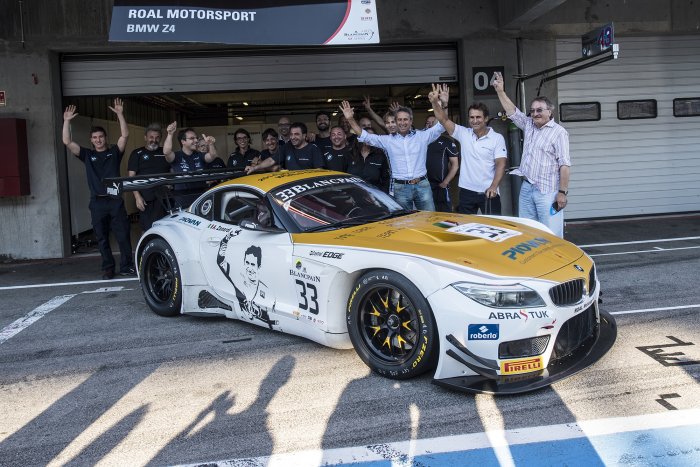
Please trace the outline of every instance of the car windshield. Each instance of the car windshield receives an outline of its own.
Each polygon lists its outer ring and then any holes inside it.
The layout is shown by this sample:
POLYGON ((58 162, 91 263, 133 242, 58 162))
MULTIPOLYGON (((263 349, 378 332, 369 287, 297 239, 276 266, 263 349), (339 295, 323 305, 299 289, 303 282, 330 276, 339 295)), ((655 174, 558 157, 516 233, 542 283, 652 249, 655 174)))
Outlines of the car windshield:
POLYGON ((273 200, 281 206, 300 230, 306 232, 336 228, 367 223, 403 214, 406 212, 394 199, 377 188, 367 184, 361 178, 349 177, 322 177, 284 186, 270 193, 273 200))

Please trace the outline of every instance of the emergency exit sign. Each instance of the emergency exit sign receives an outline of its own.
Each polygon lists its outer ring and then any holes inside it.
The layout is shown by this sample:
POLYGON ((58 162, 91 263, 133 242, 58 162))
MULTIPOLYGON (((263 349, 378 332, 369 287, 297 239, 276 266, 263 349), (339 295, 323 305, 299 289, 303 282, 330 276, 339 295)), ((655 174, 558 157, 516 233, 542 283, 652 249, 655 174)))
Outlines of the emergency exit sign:
POLYGON ((0 91, 0 106, 5 106, 6 104, 6 95, 5 91, 0 91))

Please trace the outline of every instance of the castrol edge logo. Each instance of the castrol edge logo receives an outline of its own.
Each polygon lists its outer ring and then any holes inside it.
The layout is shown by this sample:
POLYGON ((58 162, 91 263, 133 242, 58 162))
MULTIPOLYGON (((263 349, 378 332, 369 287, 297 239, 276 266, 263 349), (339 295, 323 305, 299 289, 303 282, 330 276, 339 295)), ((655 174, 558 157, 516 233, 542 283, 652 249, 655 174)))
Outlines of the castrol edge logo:
POLYGON ((504 375, 526 373, 541 370, 543 369, 543 360, 541 356, 522 359, 501 362, 501 374, 504 375))

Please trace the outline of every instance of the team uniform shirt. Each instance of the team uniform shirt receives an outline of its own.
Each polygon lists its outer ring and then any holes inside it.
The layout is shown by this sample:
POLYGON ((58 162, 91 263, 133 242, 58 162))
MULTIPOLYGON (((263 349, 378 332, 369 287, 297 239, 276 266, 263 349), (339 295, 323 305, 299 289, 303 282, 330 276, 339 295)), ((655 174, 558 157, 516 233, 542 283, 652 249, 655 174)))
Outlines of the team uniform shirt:
POLYGON ((569 151, 569 136, 567 131, 560 125, 551 120, 538 129, 532 119, 516 108, 515 112, 508 117, 524 132, 524 145, 522 158, 519 169, 510 173, 523 176, 542 193, 551 193, 559 190, 559 168, 564 165, 571 166, 569 151))
POLYGON ((281 153, 281 146, 278 146, 277 151, 276 149, 275 153, 271 153, 268 149, 266 149, 260 152, 260 157, 261 162, 269 158, 273 159, 276 165, 281 165, 282 154, 281 153))
MULTIPOLYGON (((175 157, 171 165, 172 171, 175 173, 186 173, 206 169, 205 154, 195 151, 189 156, 180 150, 174 153, 175 157)), ((194 182, 190 183, 176 184, 174 187, 174 191, 198 190, 203 190, 207 188, 206 182, 194 182)))
POLYGON ((459 157, 459 150, 456 143, 451 139, 442 134, 437 140, 428 145, 426 161, 427 177, 432 186, 442 183, 449 170, 449 159, 452 157, 459 157))
POLYGON ((325 168, 342 172, 347 172, 348 164, 352 156, 350 149, 346 147, 338 149, 331 148, 326 149, 323 155, 325 168))
POLYGON ((91 194, 91 198, 98 196, 108 196, 106 189, 102 182, 103 178, 120 177, 120 167, 123 154, 115 144, 102 151, 80 147, 80 151, 78 157, 85 165, 88 184, 91 194))
POLYGON ((499 158, 507 158, 507 152, 504 137, 489 126, 487 134, 479 139, 472 129, 457 124, 452 136, 460 142, 462 160, 458 183, 459 187, 478 193, 484 193, 492 184, 495 174, 495 160, 499 158))
POLYGON ((216 157, 212 162, 208 163, 205 164, 206 169, 222 169, 226 168, 226 165, 223 160, 219 157, 216 157))
POLYGON ((388 192, 391 178, 391 170, 385 153, 381 150, 374 147, 365 159, 360 153, 350 159, 347 172, 353 175, 358 176, 367 182, 376 186, 383 190, 384 192, 388 192))
MULTIPOLYGON (((163 148, 160 147, 155 150, 148 150, 144 146, 131 152, 128 162, 127 169, 134 172, 138 175, 143 175, 160 174, 170 172, 171 168, 171 164, 167 162, 163 153, 163 148)), ((146 202, 155 200, 155 189, 140 189, 139 192, 146 202)))
POLYGON ((322 154, 325 154, 328 150, 332 149, 332 143, 330 139, 330 137, 321 137, 317 136, 312 144, 315 144, 320 150, 322 154))
POLYGON ((427 148, 429 144, 438 139, 445 130, 442 124, 438 123, 431 128, 424 130, 411 130, 405 137, 397 133, 390 135, 382 135, 370 134, 364 129, 357 140, 385 150, 388 156, 391 167, 393 178, 399 180, 410 180, 426 176, 427 171, 426 164, 427 148))
POLYGON ((291 170, 300 170, 324 167, 323 156, 318 147, 312 144, 308 144, 302 148, 298 149, 291 144, 286 144, 281 151, 284 168, 291 170))
POLYGON ((228 163, 228 167, 234 170, 242 171, 247 166, 254 162, 257 157, 258 162, 260 159, 260 152, 252 148, 249 148, 244 155, 240 153, 239 148, 229 155, 228 163))

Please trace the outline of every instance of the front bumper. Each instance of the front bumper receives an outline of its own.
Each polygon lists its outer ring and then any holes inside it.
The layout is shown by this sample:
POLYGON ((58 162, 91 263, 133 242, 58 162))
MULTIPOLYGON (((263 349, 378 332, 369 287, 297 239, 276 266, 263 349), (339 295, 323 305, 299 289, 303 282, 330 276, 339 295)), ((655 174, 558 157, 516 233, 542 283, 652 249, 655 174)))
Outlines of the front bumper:
POLYGON ((457 350, 448 350, 447 355, 480 374, 468 376, 460 376, 433 380, 434 384, 458 391, 478 393, 501 394, 516 394, 536 390, 550 385, 555 382, 570 376, 592 365, 606 354, 615 342, 617 335, 617 329, 615 320, 608 312, 599 311, 600 318, 592 337, 579 346, 565 358, 551 362, 545 369, 539 372, 505 376, 499 375, 495 372, 468 362, 476 357, 463 346, 455 345, 455 341, 451 341, 457 350), (468 358, 463 358, 460 353, 464 354, 468 358))

